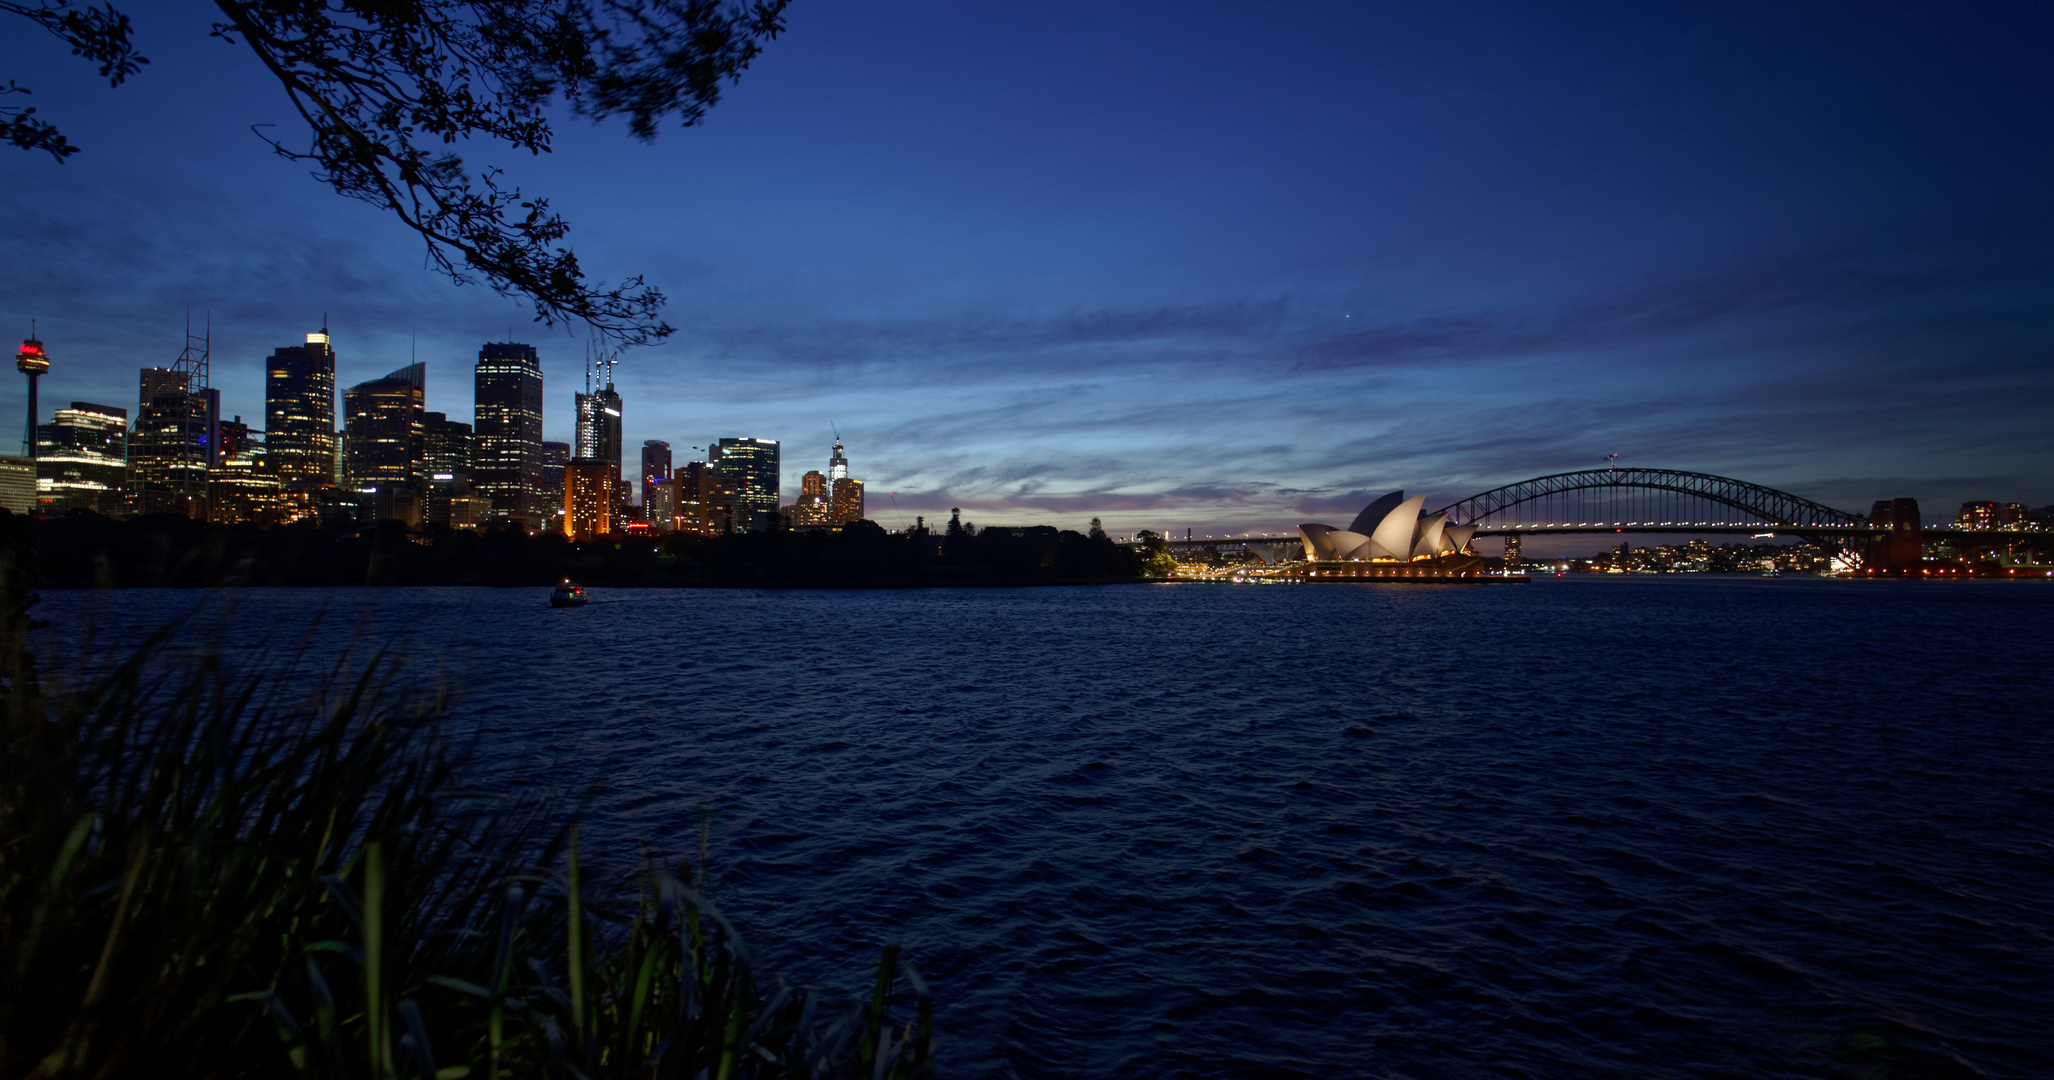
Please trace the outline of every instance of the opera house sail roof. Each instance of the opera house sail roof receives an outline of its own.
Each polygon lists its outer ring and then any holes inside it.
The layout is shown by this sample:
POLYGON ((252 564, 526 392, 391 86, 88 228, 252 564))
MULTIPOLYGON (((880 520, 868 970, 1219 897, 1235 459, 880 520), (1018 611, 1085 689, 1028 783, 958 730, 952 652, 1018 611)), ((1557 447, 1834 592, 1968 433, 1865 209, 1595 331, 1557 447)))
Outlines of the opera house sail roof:
POLYGON ((1402 563, 1468 554, 1467 547, 1477 528, 1472 524, 1449 524, 1445 512, 1423 516, 1424 494, 1407 500, 1401 490, 1374 500, 1344 530, 1316 522, 1298 526, 1307 562, 1387 562, 1402 563))

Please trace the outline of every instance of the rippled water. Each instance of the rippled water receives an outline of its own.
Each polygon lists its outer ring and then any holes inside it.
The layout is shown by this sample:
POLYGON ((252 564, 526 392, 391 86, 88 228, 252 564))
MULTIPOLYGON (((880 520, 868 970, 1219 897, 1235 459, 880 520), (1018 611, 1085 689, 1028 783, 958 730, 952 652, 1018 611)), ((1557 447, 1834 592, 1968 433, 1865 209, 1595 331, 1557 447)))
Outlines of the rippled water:
MULTIPOLYGON (((1581 577, 1518 586, 1182 586, 903 591, 598 591, 588 609, 552 611, 535 590, 243 590, 204 601, 237 607, 235 637, 255 644, 324 607, 335 624, 463 657, 491 778, 604 776, 599 828, 616 841, 689 852, 709 814, 717 894, 769 966, 811 983, 859 988, 878 941, 901 938, 936 990, 947 1072, 961 1077, 2054 1076, 2054 688, 2048 656, 2054 588, 2034 584, 1581 577)), ((88 618, 137 626, 198 594, 47 593, 53 640, 88 618)))

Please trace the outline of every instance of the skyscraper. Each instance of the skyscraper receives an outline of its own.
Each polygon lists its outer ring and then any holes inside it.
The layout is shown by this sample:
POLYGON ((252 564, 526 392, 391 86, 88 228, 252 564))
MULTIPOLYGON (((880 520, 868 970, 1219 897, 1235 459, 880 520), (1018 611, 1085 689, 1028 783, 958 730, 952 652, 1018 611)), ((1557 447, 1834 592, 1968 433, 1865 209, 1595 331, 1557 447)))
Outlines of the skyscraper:
POLYGON ((475 372, 472 486, 491 503, 493 517, 517 521, 532 529, 545 528, 554 515, 542 501, 542 458, 543 380, 536 349, 528 344, 487 342, 480 350, 475 372))
POLYGON ((472 467, 472 425, 449 420, 444 412, 423 412, 423 441, 427 472, 431 478, 443 474, 454 476, 468 474, 472 467))
POLYGON ((40 513, 54 516, 70 509, 88 509, 110 516, 122 515, 128 463, 127 413, 124 409, 73 401, 68 409, 56 409, 51 423, 38 426, 36 462, 37 505, 40 513))
POLYGON ((612 462, 618 478, 623 464, 622 427, 622 401, 609 382, 601 391, 575 394, 575 408, 574 457, 612 462))
POLYGON ((572 444, 556 441, 545 441, 542 445, 542 476, 543 498, 548 508, 549 517, 544 529, 554 529, 561 517, 565 503, 565 491, 564 470, 572 455, 572 444))
POLYGON ((795 507, 795 525, 800 528, 813 527, 824 527, 830 524, 830 505, 826 477, 818 470, 810 470, 802 476, 801 492, 795 507))
MULTIPOLYGON (((649 505, 647 496, 654 481, 671 479, 672 473, 672 452, 668 442, 657 440, 645 440, 641 452, 641 480, 642 502, 645 507, 649 505)), ((652 516, 650 524, 658 524, 652 516)))
POLYGON ((865 515, 863 489, 864 481, 844 476, 833 484, 831 514, 834 527, 838 529, 863 519, 865 515))
POLYGON ((202 518, 206 514, 211 448, 218 435, 218 391, 210 388, 194 392, 187 373, 172 369, 144 368, 139 374, 139 412, 129 446, 129 499, 135 513, 171 513, 202 518))
POLYGON ((564 472, 565 503, 562 527, 566 536, 573 540, 587 540, 605 536, 614 531, 617 494, 615 490, 617 470, 613 464, 601 459, 579 457, 567 462, 564 472))
POLYGON ((740 437, 725 437, 718 440, 718 459, 712 463, 726 481, 732 493, 732 527, 738 530, 754 531, 766 528, 771 517, 777 513, 781 488, 780 461, 780 445, 777 441, 740 437))
POLYGON ((388 486, 412 488, 418 497, 422 492, 426 463, 424 428, 425 364, 419 362, 349 388, 343 394, 346 436, 346 482, 353 489, 366 490, 388 486))
POLYGON ((676 470, 673 479, 674 514, 682 530, 705 535, 719 535, 727 533, 731 526, 732 491, 725 478, 715 467, 707 462, 693 461, 676 470))
MULTIPOLYGON (((335 427, 335 357, 327 328, 307 335, 305 345, 282 347, 273 352, 267 362, 266 399, 266 454, 269 467, 287 484, 322 486, 333 482, 338 449, 335 427)), ((150 396, 146 385, 145 400, 150 396)))
POLYGON ((837 438, 833 445, 829 469, 829 499, 828 518, 833 527, 838 529, 864 518, 863 481, 848 477, 849 467, 842 442, 837 438))

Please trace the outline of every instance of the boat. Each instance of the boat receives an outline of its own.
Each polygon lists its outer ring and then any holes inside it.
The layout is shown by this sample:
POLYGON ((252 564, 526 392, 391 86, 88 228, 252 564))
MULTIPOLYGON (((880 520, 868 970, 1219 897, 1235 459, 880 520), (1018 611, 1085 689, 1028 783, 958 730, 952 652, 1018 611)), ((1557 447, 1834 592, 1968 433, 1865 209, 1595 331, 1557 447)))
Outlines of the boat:
POLYGON ((588 601, 585 591, 581 586, 567 578, 553 590, 550 600, 551 606, 559 608, 584 606, 588 601))

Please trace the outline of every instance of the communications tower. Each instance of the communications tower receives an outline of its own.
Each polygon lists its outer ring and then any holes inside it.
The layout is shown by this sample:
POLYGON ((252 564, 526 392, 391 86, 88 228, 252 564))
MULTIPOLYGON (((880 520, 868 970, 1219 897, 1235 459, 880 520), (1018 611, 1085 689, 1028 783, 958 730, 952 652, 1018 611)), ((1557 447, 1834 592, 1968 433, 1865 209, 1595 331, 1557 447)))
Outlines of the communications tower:
POLYGON ((23 455, 31 459, 36 457, 36 431, 38 415, 38 382, 40 375, 49 370, 49 362, 42 343, 35 336, 36 330, 32 320, 32 333, 30 338, 24 340, 17 353, 17 368, 28 377, 27 413, 23 455))

